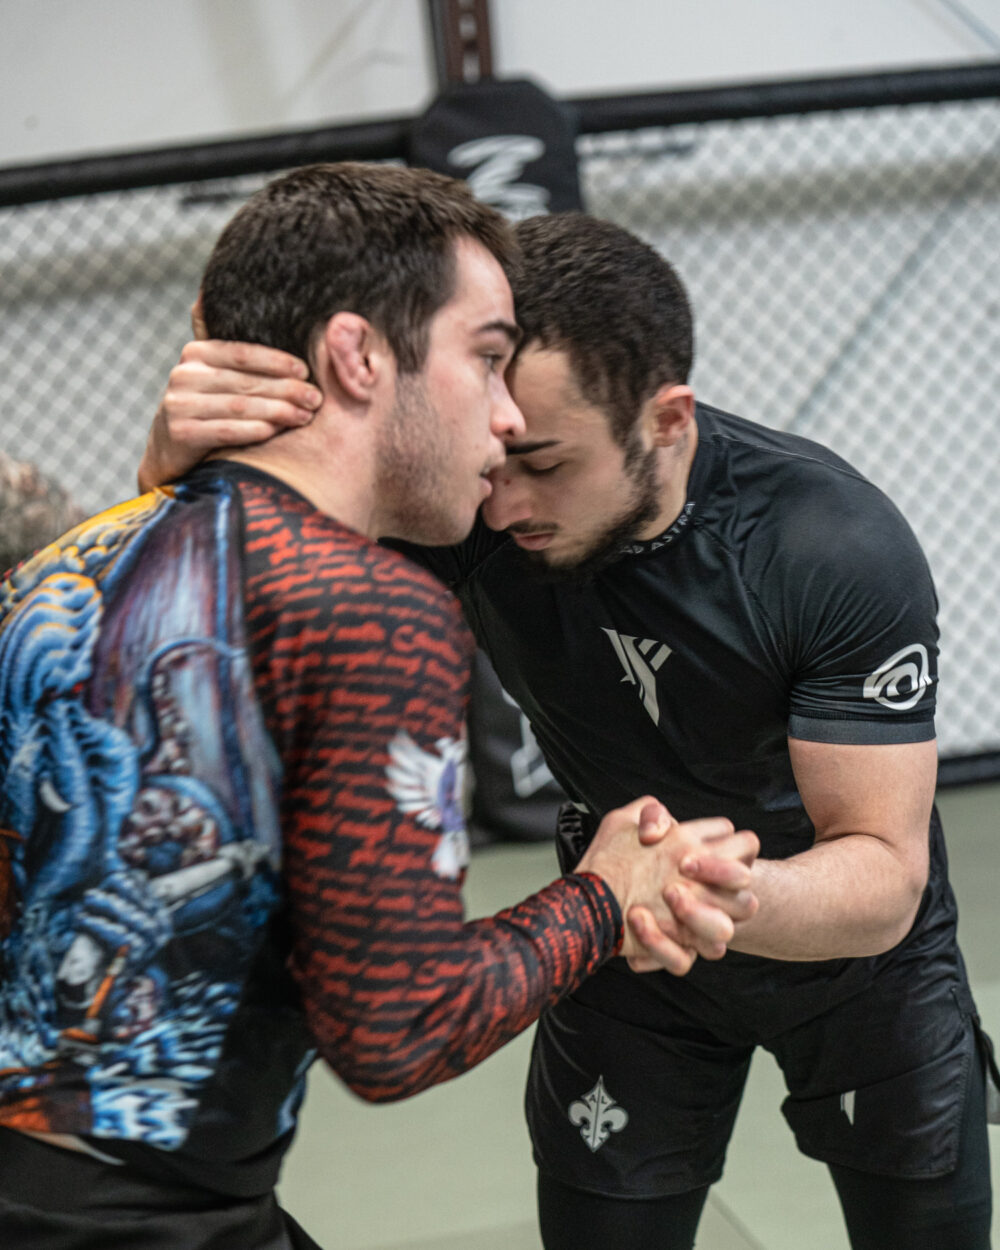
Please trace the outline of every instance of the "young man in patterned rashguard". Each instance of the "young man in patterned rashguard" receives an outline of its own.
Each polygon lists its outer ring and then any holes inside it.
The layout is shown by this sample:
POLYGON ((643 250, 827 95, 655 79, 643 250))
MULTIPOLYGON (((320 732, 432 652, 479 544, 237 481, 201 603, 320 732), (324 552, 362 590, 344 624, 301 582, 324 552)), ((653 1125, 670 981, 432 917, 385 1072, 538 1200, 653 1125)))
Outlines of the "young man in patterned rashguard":
MULTIPOLYGON (((717 808, 758 830, 763 848, 752 874, 761 905, 721 963, 699 963, 684 981, 610 965, 542 1016, 528 1089, 528 1114, 538 1168, 542 1237, 548 1250, 688 1250, 710 1185, 719 1176, 753 1049, 760 1044, 775 1054, 787 1081, 786 1117, 803 1152, 829 1164, 855 1250, 986 1250, 991 1218, 983 1071, 991 1065, 956 941, 956 916, 935 797, 936 600, 928 568, 908 525, 884 495, 829 450, 697 403, 687 382, 694 341, 687 296, 668 263, 625 231, 583 216, 536 218, 517 227, 525 261, 513 288, 522 341, 509 375, 527 432, 507 437, 507 456, 468 543, 419 556, 458 592, 468 621, 506 688, 526 713, 549 766, 575 804, 560 837, 566 866, 578 861, 600 816, 638 791, 664 792, 681 815, 717 808), (600 1079, 607 1131, 595 1140, 579 1099, 600 1079)), ((199 446, 227 438, 234 345, 205 342, 192 354, 159 413, 146 469, 156 479, 184 467, 199 446)), ((278 428, 313 402, 305 388, 271 378, 272 361, 246 358, 247 415, 278 428)))
POLYGON ((324 401, 317 421, 266 446, 205 463, 182 481, 81 522, 0 582, 0 757, 3 872, 0 1001, 0 1226, 4 1250, 283 1249, 313 1244, 277 1206, 272 1189, 294 1125, 306 1070, 318 1053, 364 1099, 398 1099, 462 1072, 492 1052, 617 953, 687 972, 696 950, 714 958, 755 903, 745 887, 757 840, 720 819, 677 825, 654 800, 638 800, 611 815, 575 871, 495 918, 463 924, 462 718, 470 645, 453 598, 424 570, 372 540, 383 533, 423 543, 453 543, 467 534, 508 438, 524 434, 503 377, 517 337, 506 275, 515 248, 504 221, 448 179, 406 171, 330 165, 297 171, 258 193, 223 232, 204 274, 204 312, 215 332, 307 354, 324 401))

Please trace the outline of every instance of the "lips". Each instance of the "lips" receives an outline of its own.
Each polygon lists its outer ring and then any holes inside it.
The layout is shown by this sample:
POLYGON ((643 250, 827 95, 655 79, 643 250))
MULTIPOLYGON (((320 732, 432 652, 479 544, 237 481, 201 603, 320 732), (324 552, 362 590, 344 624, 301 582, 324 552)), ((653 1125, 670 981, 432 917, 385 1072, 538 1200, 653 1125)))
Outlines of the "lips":
POLYGON ((554 537, 554 532, 534 533, 519 533, 515 531, 510 531, 512 537, 519 547, 525 550, 534 551, 542 550, 550 544, 554 537))

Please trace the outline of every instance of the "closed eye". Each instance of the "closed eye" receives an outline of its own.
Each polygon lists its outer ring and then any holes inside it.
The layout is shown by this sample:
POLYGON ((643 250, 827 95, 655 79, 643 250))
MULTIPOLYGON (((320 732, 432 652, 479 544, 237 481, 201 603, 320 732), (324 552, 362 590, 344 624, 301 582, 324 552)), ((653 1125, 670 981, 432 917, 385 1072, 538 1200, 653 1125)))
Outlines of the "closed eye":
POLYGON ((536 467, 522 460, 521 465, 522 469, 530 476, 538 476, 550 474, 562 467, 562 461, 552 465, 543 467, 536 467))

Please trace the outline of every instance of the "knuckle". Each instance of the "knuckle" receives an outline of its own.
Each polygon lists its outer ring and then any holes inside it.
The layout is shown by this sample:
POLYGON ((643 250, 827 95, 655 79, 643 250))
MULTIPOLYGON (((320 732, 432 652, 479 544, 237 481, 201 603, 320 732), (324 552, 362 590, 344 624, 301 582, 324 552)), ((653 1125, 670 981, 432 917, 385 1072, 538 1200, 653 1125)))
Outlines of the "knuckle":
POLYGON ((193 388, 199 376, 204 373, 205 366, 201 362, 191 359, 182 359, 173 368, 168 376, 168 388, 181 391, 193 388))
POLYGON ((184 402, 183 395, 179 392, 168 387, 164 394, 161 402, 161 406, 168 420, 175 420, 182 414, 184 407, 184 402))
POLYGON ((238 343, 233 343, 231 347, 232 358, 234 363, 237 367, 243 368, 247 366, 249 354, 249 348, 246 344, 238 343))

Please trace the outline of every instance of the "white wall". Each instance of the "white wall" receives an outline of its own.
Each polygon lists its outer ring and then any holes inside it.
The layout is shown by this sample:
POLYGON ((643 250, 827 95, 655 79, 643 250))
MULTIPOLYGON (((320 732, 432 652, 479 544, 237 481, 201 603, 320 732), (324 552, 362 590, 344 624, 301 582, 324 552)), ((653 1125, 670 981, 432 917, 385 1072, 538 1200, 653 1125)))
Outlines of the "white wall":
MULTIPOLYGON (((371 118, 413 114, 429 101, 435 88, 424 0, 0 0, 0 165, 371 118)), ((492 0, 497 72, 532 76, 559 95, 618 92, 770 77, 993 59, 1000 56, 1000 0, 492 0)))

